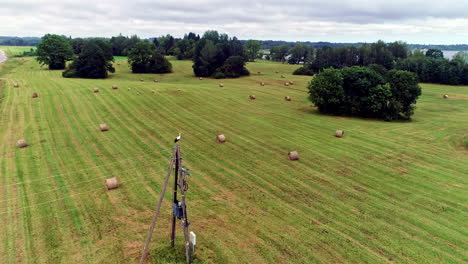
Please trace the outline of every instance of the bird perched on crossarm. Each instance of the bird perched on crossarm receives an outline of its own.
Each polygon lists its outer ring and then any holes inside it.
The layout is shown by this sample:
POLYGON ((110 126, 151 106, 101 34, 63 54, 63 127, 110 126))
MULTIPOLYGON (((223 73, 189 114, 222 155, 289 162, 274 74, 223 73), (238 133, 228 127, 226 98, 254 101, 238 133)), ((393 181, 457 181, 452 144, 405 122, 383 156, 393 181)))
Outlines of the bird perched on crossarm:
POLYGON ((181 133, 179 133, 179 135, 174 139, 174 143, 178 143, 176 142, 180 141, 181 137, 181 133))

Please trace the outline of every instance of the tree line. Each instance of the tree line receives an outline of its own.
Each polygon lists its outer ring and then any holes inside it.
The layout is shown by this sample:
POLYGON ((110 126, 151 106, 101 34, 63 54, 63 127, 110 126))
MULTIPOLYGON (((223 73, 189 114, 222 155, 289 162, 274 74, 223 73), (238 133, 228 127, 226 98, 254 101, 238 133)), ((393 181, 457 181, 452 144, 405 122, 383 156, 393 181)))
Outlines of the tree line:
POLYGON ((411 52, 406 44, 401 42, 385 43, 382 40, 369 45, 365 44, 359 47, 354 46, 333 48, 331 47, 324 47, 316 49, 305 49, 298 44, 287 52, 276 52, 281 46, 276 49, 272 49, 272 59, 276 60, 281 59, 285 60, 285 56, 289 55, 288 63, 304 63, 303 67, 297 69, 293 74, 300 75, 313 75, 320 72, 324 69, 332 67, 338 69, 355 66, 364 66, 369 67, 383 75, 388 71, 393 69, 404 70, 416 73, 422 82, 428 82, 453 85, 468 84, 468 60, 465 52, 460 52, 451 60, 444 58, 442 50, 436 49, 429 49, 424 53, 418 50, 411 52))
POLYGON ((106 78, 109 72, 116 71, 112 65, 115 56, 127 56, 130 67, 133 73, 167 73, 172 72, 172 65, 165 56, 174 56, 178 59, 189 59, 194 61, 193 69, 196 76, 209 76, 215 78, 233 78, 248 75, 248 71, 245 67, 246 61, 252 61, 260 57, 259 52, 261 47, 258 41, 253 40, 242 43, 235 37, 230 38, 227 34, 220 34, 216 31, 208 31, 201 37, 193 33, 188 33, 181 39, 176 39, 169 35, 164 36, 150 40, 142 40, 136 36, 127 37, 120 35, 110 39, 100 38, 72 38, 58 35, 46 34, 37 46, 37 59, 41 64, 46 65, 53 70, 66 69, 63 73, 63 77, 98 78, 106 78), (67 66, 67 60, 71 62, 67 66))

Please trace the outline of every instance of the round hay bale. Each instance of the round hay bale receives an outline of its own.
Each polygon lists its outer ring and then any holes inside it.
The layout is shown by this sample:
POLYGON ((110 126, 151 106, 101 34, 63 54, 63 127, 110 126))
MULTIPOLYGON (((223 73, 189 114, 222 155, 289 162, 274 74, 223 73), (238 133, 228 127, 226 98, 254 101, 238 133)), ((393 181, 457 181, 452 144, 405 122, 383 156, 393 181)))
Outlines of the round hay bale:
POLYGON ((284 84, 285 86, 289 86, 289 82, 285 82, 284 84))
POLYGON ((220 82, 219 87, 224 87, 224 85, 225 84, 221 83, 220 82))
POLYGON ((299 160, 299 156, 297 151, 291 151, 293 152, 289 152, 288 155, 289 159, 292 160, 299 160))
POLYGON ((450 97, 446 94, 444 95, 443 96, 444 99, 448 99, 450 97))
POLYGON ((199 80, 203 80, 203 77, 199 77, 199 80))
POLYGON ((261 86, 265 86, 265 83, 263 82, 260 83, 261 86))
POLYGON ((32 98, 38 98, 38 96, 39 98, 38 93, 34 92, 32 95, 32 98))
POLYGON ((141 79, 139 80, 142 82, 145 80, 141 79))
POLYGON ((99 91, 99 88, 93 88, 93 92, 96 93, 100 92, 99 91))
POLYGON ((279 71, 275 71, 275 73, 279 73, 279 71))
POLYGON ((28 146, 28 144, 27 144, 25 139, 21 139, 17 141, 17 146, 20 148, 24 148, 28 146))
POLYGON ((216 140, 218 143, 224 143, 226 142, 226 138, 225 135, 221 134, 219 135, 217 135, 216 140))
POLYGON ((340 138, 344 136, 344 130, 336 130, 335 135, 335 136, 340 138))
POLYGON ((289 81, 290 85, 294 85, 294 81, 289 81))
POLYGON ((285 78, 285 76, 283 75, 281 75, 281 78, 285 78))
POLYGON ((257 74, 261 74, 260 70, 259 72, 258 70, 257 74))
POLYGON ((287 101, 291 101, 291 97, 289 96, 285 96, 284 100, 285 99, 287 101))
POLYGON ((100 124, 100 129, 102 132, 110 130, 109 129, 109 128, 107 124, 100 124))
POLYGON ((153 80, 155 83, 159 82, 159 80, 155 80, 157 79, 153 80))
POLYGON ((255 100, 256 98, 256 96, 254 95, 249 95, 249 97, 251 100, 255 100))
POLYGON ((118 86, 116 85, 112 85, 112 89, 116 90, 117 88, 118 90, 118 86))
POLYGON ((110 190, 115 189, 119 187, 119 185, 118 181, 116 177, 111 178, 107 179, 106 178, 105 182, 107 190, 110 190))
POLYGON ((18 83, 14 83, 13 87, 14 85, 14 88, 18 88, 19 86, 19 84, 18 83))

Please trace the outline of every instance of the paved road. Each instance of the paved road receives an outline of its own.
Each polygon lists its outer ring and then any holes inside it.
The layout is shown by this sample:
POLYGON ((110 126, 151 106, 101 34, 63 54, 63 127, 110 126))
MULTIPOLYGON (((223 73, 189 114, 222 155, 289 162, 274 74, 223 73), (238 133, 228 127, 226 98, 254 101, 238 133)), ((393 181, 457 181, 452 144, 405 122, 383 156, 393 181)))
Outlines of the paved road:
POLYGON ((0 63, 4 62, 4 60, 5 62, 7 58, 3 51, 0 50, 0 63))

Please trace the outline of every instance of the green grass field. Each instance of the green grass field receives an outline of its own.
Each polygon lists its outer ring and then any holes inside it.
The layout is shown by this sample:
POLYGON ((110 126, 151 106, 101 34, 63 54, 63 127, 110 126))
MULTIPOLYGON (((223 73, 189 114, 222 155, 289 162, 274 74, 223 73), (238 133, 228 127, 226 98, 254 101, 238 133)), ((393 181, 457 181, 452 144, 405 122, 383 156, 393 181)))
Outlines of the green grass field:
MULTIPOLYGON (((239 79, 219 80, 194 78, 190 61, 172 61, 174 73, 165 75, 131 74, 125 60, 119 60, 115 74, 104 80, 63 79, 60 71, 51 71, 39 66, 33 58, 12 59, 0 66, 0 213, 0 259, 5 263, 137 263, 161 189, 175 135, 182 131, 181 147, 185 165, 191 169, 193 176, 187 196, 191 231, 197 233, 197 250, 194 263, 468 263, 468 257, 468 147, 468 88, 425 84, 412 122, 394 122, 320 115, 307 99, 306 86, 311 77, 290 75, 297 66, 262 61, 247 64, 252 76, 239 79), (116 176, 122 184, 118 190, 106 191, 103 179, 116 176), (299 151, 300 161, 288 161, 287 152, 299 151), (25 138, 30 145, 23 149, 16 148, 16 140, 25 138), (227 136, 226 144, 215 143, 215 136, 221 133, 227 136), (336 129, 346 130, 344 139, 333 137, 336 129), (99 123, 107 123, 111 130, 103 133, 99 131, 99 123), (287 87, 282 84, 291 79, 296 83, 287 87), (40 94, 38 99, 31 99, 32 92, 40 94), (255 102, 248 99, 250 94, 256 94, 255 102), (291 103, 282 99, 287 95, 292 97, 291 103), (92 91, 94 86, 101 89, 96 95, 92 91), (119 85, 118 91, 110 89, 113 84, 119 85), (442 99, 442 94, 448 94, 450 99, 442 99), (21 87, 12 88, 15 81, 21 87)), ((169 190, 152 241, 152 263, 171 263, 184 261, 183 238, 179 224, 176 249, 172 251, 169 245, 171 206, 169 190)))
POLYGON ((8 56, 14 55, 18 55, 23 53, 25 51, 30 51, 32 47, 34 49, 36 48, 32 46, 0 46, 0 50, 4 51, 8 56))

